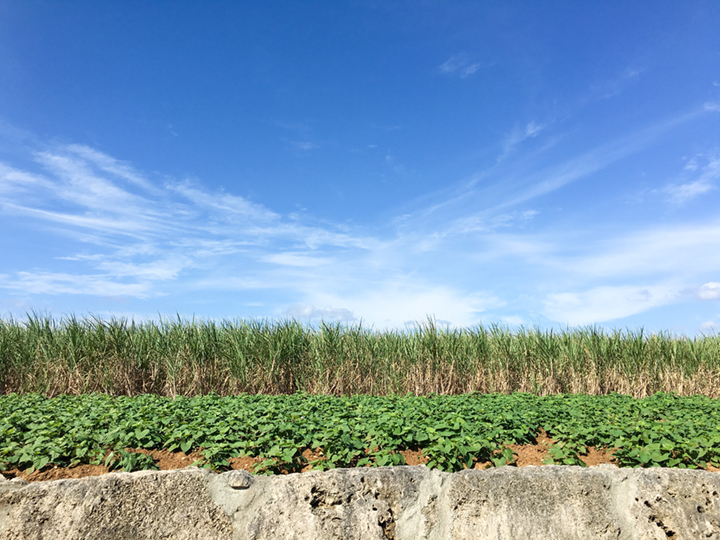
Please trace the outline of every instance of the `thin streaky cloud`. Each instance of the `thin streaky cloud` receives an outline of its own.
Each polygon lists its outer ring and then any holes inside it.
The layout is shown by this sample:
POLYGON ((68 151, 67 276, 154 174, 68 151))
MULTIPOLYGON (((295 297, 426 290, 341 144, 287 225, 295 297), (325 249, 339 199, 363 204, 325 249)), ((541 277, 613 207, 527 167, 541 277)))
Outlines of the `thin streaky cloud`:
POLYGON ((589 280, 601 277, 624 277, 649 276, 659 273, 672 274, 678 276, 709 272, 720 267, 720 222, 694 225, 684 224, 656 227, 606 239, 600 242, 587 242, 584 248, 586 255, 561 257, 555 261, 554 265, 589 280), (688 265, 687 261, 693 261, 693 265, 688 265))
POLYGON ((29 189, 35 190, 39 188, 48 189, 54 185, 45 178, 39 175, 17 169, 4 164, 0 162, 0 192, 8 196, 16 192, 21 191, 27 193, 29 189))
POLYGON ((156 188, 132 167, 128 164, 122 162, 89 147, 84 145, 71 144, 67 146, 67 150, 77 155, 94 164, 102 170, 124 179, 148 191, 156 191, 156 188))
POLYGON ((687 164, 685 165, 684 170, 693 171, 697 170, 698 167, 697 156, 688 160, 687 164))
POLYGON ((50 222, 73 226, 102 234, 108 233, 139 238, 145 238, 141 233, 153 234, 154 230, 151 224, 130 218, 120 219, 111 217, 78 215, 45 210, 13 204, 3 203, 2 205, 8 213, 38 218, 50 222))
POLYGON ((153 281, 164 281, 177 279, 180 273, 185 269, 193 265, 192 258, 184 256, 175 257, 157 260, 146 264, 138 263, 128 263, 121 260, 105 260, 98 263, 96 267, 100 270, 106 272, 106 275, 116 277, 132 277, 140 279, 145 279, 153 281))
MULTIPOLYGON (((69 273, 44 271, 22 272, 3 276, 0 287, 32 294, 75 294, 145 298, 162 293, 152 283, 177 281, 186 272, 208 266, 208 260, 229 257, 244 259, 247 270, 236 284, 245 288, 269 288, 263 280, 268 273, 255 263, 271 264, 278 268, 315 269, 332 264, 332 258, 317 253, 323 247, 361 250, 378 248, 384 244, 373 238, 355 235, 346 227, 327 224, 320 227, 301 224, 296 217, 290 220, 242 197, 223 192, 211 193, 191 181, 167 182, 159 187, 132 182, 140 191, 131 192, 120 186, 123 182, 145 178, 129 166, 84 146, 64 147, 36 153, 34 158, 48 171, 44 177, 0 164, 0 185, 7 196, 0 201, 0 207, 6 215, 19 215, 63 227, 52 230, 72 235, 86 246, 85 251, 55 258, 85 264, 95 271, 75 278, 69 273), (309 251, 276 251, 283 244, 290 246, 304 245, 309 251), (87 251, 89 245, 96 245, 97 252, 87 251), (23 189, 29 184, 33 190, 23 189)), ((291 276, 279 274, 273 286, 282 287, 291 276)), ((220 288, 232 285, 226 277, 215 281, 220 288)), ((208 287, 212 280, 198 280, 196 287, 208 287)), ((301 274, 291 279, 303 279, 301 274)))
POLYGON ((720 151, 716 149, 711 152, 707 158, 707 162, 704 166, 700 167, 697 160, 704 158, 702 154, 695 156, 687 162, 683 170, 687 172, 685 176, 693 174, 700 170, 699 177, 692 181, 682 183, 670 184, 661 190, 666 196, 668 201, 675 204, 682 204, 701 195, 717 188, 716 183, 720 178, 720 151))
POLYGON ((592 93, 596 95, 598 99, 608 99, 616 96, 622 92, 626 85, 640 76, 645 70, 633 67, 628 67, 616 78, 601 84, 592 86, 591 89, 592 93))
POLYGON ((440 71, 444 73, 452 73, 458 70, 466 61, 458 56, 452 56, 445 62, 439 66, 440 71))
POLYGON ((332 259, 324 257, 319 257, 300 253, 286 252, 263 256, 260 260, 266 262, 284 266, 306 267, 311 268, 326 265, 332 263, 332 259))
POLYGON ((510 134, 508 134, 503 143, 503 150, 501 154, 497 159, 498 161, 502 161, 512 153, 520 143, 527 139, 536 137, 541 131, 548 126, 531 121, 523 128, 516 127, 510 134))
POLYGON ((474 74, 482 67, 482 64, 477 62, 471 64, 467 55, 463 53, 451 57, 437 68, 440 72, 447 75, 458 74, 461 78, 465 78, 474 74))
POLYGON ((138 197, 110 181, 95 175, 85 160, 79 160, 66 156, 48 152, 38 152, 35 159, 45 166, 47 170, 63 180, 63 190, 57 189, 57 195, 82 205, 102 207, 102 201, 111 201, 115 203, 134 203, 138 197))
POLYGON ((280 216, 261 205, 253 203, 242 197, 225 193, 213 194, 207 192, 194 186, 188 179, 183 182, 175 184, 165 184, 168 189, 181 195, 195 206, 221 212, 222 217, 232 216, 265 223, 278 221, 280 216))
POLYGON ((695 180, 697 181, 679 185, 672 185, 668 186, 663 190, 667 195, 668 201, 675 203, 684 203, 687 201, 716 188, 714 185, 705 180, 695 180))
MULTIPOLYGON (((513 220, 517 222, 518 215, 508 209, 530 202, 534 199, 551 193, 600 171, 622 159, 645 148, 662 135, 707 112, 697 109, 657 123, 601 145, 581 155, 530 173, 515 173, 514 170, 522 170, 522 160, 515 160, 511 163, 495 163, 488 169, 479 173, 456 189, 433 193, 423 197, 421 201, 427 203, 411 213, 405 212, 395 221, 396 228, 409 238, 415 238, 414 243, 421 251, 439 249, 445 239, 471 234, 475 236, 482 234, 483 238, 493 246, 492 253, 510 253, 509 248, 501 248, 494 239, 500 237, 495 229, 502 224, 502 216, 514 215, 513 220), (493 197, 488 197, 486 185, 498 191, 493 197)), ((527 241, 510 242, 509 246, 517 246, 520 252, 531 253, 535 256, 554 251, 553 242, 546 238, 533 238, 527 241)), ((536 124, 529 123, 521 133, 536 133, 540 127, 536 124)), ((703 174, 714 174, 714 165, 709 165, 703 174)), ((527 214, 523 220, 531 219, 534 214, 527 214)))
POLYGON ((572 326, 581 326, 614 320, 638 314, 653 308, 664 306, 676 302, 679 294, 676 288, 671 285, 663 284, 656 284, 647 286, 602 286, 579 292, 573 292, 548 294, 544 302, 544 315, 553 320, 572 326))
MULTIPOLYGON (((511 320, 522 315, 492 288, 508 260, 516 267, 533 266, 566 285, 555 291, 539 277, 525 285, 551 292, 534 299, 543 315, 562 321, 611 320, 675 303, 689 285, 700 286, 698 274, 720 267, 719 225, 676 226, 627 235, 625 245, 620 238, 580 255, 569 252, 568 236, 557 230, 541 233, 523 228, 545 212, 532 208, 507 208, 513 204, 558 189, 641 148, 651 139, 642 137, 653 127, 527 176, 503 177, 513 164, 499 166, 486 176, 486 183, 504 188, 498 201, 483 201, 479 211, 471 188, 431 206, 447 205, 448 215, 427 219, 410 216, 381 236, 360 233, 362 229, 347 225, 310 221, 311 217, 282 215, 236 194, 207 190, 199 180, 165 181, 154 194, 137 184, 129 185, 123 173, 96 166, 92 152, 70 152, 64 147, 35 154, 47 172, 28 181, 43 180, 43 187, 32 191, 47 195, 39 201, 13 184, 9 200, 3 200, 3 212, 20 213, 76 231, 78 240, 94 233, 100 239, 64 257, 86 266, 74 281, 70 272, 52 272, 47 269, 4 274, 0 287, 29 294, 43 294, 51 288, 58 294, 154 298, 180 290, 225 294, 234 291, 282 295, 283 301, 270 302, 279 317, 300 306, 313 317, 341 313, 395 327, 428 314, 457 325, 475 325, 487 316, 511 320), (632 285, 606 284, 623 276, 622 272, 651 281, 632 285), (72 204, 60 191, 86 189, 89 195, 72 204), (430 275, 428 267, 438 268, 438 256, 449 263, 445 275, 430 275), (690 272, 671 262, 693 259, 702 256, 690 272), (675 284, 665 274, 675 272, 679 278, 675 284), (605 304, 604 297, 618 303, 615 307, 605 304), (478 283, 488 283, 488 289, 478 291, 478 283)), ((697 156, 698 168, 686 172, 698 178, 715 170, 697 156)), ((528 123, 521 132, 527 139, 540 131, 540 124, 528 123)))
POLYGON ((462 69, 461 78, 464 78, 469 76, 475 73, 480 69, 481 65, 480 63, 474 63, 462 69))
POLYGON ((295 147, 302 150, 310 150, 320 148, 320 145, 317 144, 312 142, 306 141, 298 141, 292 143, 294 147, 295 147))
POLYGON ((151 283, 123 283, 109 279, 104 275, 90 275, 44 272, 28 272, 22 271, 12 278, 6 275, 0 276, 0 287, 19 290, 24 293, 54 295, 65 294, 110 297, 131 297, 143 299, 159 295, 152 291, 151 283))
MULTIPOLYGON (((99 176, 92 171, 89 159, 98 160, 98 154, 85 147, 75 147, 81 151, 67 152, 64 146, 56 152, 45 151, 36 154, 36 159, 48 170, 49 177, 34 175, 3 165, 0 171, 3 191, 12 193, 1 202, 6 211, 21 215, 30 215, 44 220, 94 231, 103 234, 116 234, 134 236, 143 233, 149 238, 175 233, 192 234, 191 229, 217 235, 244 236, 258 239, 283 237, 301 239, 313 248, 323 244, 361 247, 369 243, 367 239, 354 238, 346 233, 305 226, 288 221, 261 205, 253 203, 242 197, 222 192, 214 194, 199 188, 189 181, 165 183, 164 190, 151 186, 149 194, 129 192, 116 184, 117 178, 125 180, 127 176, 125 168, 103 167, 107 177, 99 176), (29 199, 17 189, 21 183, 34 185, 34 197, 38 196, 37 187, 45 190, 43 206, 53 205, 53 199, 60 199, 83 209, 75 212, 65 209, 35 207, 17 202, 29 199), (204 214, 210 218, 196 222, 204 214), (238 231, 238 223, 245 225, 238 231)), ((105 163, 115 164, 116 160, 100 154, 105 163)))
POLYGON ((599 171, 612 164, 644 148, 667 132, 703 114, 704 110, 695 110, 655 124, 632 134, 602 145, 576 158, 570 159, 561 165, 549 168, 541 173, 528 176, 530 187, 516 186, 522 193, 495 207, 502 208, 531 200, 537 197, 545 195, 589 175, 599 171))

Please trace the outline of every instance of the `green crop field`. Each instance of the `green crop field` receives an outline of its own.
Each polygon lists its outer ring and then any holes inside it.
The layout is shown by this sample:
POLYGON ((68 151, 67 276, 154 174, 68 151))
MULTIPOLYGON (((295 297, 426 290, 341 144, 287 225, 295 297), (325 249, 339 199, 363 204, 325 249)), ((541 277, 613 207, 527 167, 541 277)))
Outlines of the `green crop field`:
POLYGON ((257 472, 298 471, 308 463, 302 455, 304 449, 323 448, 326 459, 313 463, 315 468, 402 464, 401 449, 420 448, 430 459, 429 466, 452 472, 473 465, 474 460, 490 461, 497 466, 514 462, 508 444, 531 444, 541 428, 558 441, 550 450, 549 462, 584 465, 579 459, 588 446, 616 448, 615 456, 620 466, 659 466, 694 468, 720 464, 720 402, 703 396, 683 397, 660 393, 642 400, 615 394, 604 396, 570 395, 536 396, 529 394, 469 394, 453 396, 359 396, 345 397, 299 394, 278 396, 245 395, 224 397, 213 395, 174 399, 155 395, 115 398, 101 394, 50 398, 31 394, 0 397, 0 471, 16 467, 32 471, 50 465, 69 466, 82 463, 104 464, 129 470, 155 467, 151 457, 127 452, 125 448, 194 451, 202 448, 202 465, 220 470, 229 468, 227 459, 242 454, 266 458, 257 465, 257 472))
POLYGON ((533 444, 542 429, 556 441, 548 454, 548 463, 579 464, 588 446, 612 450, 619 466, 706 467, 720 462, 720 336, 689 338, 639 332, 603 332, 595 327, 558 333, 536 330, 511 331, 497 326, 457 330, 440 329, 430 320, 406 332, 379 332, 366 328, 326 324, 313 328, 295 322, 193 321, 177 320, 138 324, 124 320, 30 318, 26 321, 0 320, 0 470, 26 470, 94 463, 127 470, 156 467, 152 457, 128 449, 200 452, 199 464, 218 470, 228 467, 228 459, 243 455, 260 458, 256 472, 298 471, 309 464, 303 451, 321 448, 324 454, 310 465, 318 469, 349 466, 402 464, 402 450, 422 450, 432 467, 454 472, 479 461, 498 466, 514 462, 510 444, 533 444))
POLYGON ((439 328, 430 320, 411 331, 380 332, 361 327, 324 324, 315 329, 293 322, 201 321, 168 320, 138 324, 119 319, 103 320, 95 318, 54 320, 35 316, 25 321, 0 320, 0 394, 35 393, 49 396, 98 392, 119 396, 151 393, 164 396, 233 395, 241 393, 278 395, 298 392, 344 396, 357 395, 498 393, 529 392, 538 395, 573 393, 604 395, 614 392, 640 398, 660 392, 673 392, 682 395, 720 396, 720 335, 691 338, 639 332, 607 332, 594 328, 557 332, 534 330, 511 331, 497 326, 450 330, 439 328))

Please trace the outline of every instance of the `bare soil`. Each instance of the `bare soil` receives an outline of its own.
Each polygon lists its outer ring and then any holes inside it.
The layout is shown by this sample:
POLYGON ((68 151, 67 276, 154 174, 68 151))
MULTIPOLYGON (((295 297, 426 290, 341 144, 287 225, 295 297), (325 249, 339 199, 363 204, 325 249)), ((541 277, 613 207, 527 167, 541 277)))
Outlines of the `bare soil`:
MULTIPOLYGON (((19 477, 29 482, 89 477, 102 475, 111 472, 107 467, 100 465, 79 465, 72 467, 49 466, 29 475, 17 468, 0 472, 7 478, 19 477)), ((543 465, 543 460, 547 458, 549 448, 555 442, 542 430, 536 438, 537 444, 517 445, 519 444, 508 445, 516 454, 513 465, 520 467, 543 465)), ((128 449, 126 450, 151 455, 159 470, 170 470, 183 468, 203 460, 199 451, 189 454, 182 452, 170 452, 162 450, 128 449)), ((615 464, 614 450, 588 447, 587 454, 580 457, 588 467, 603 464, 615 464)), ((264 461, 263 457, 238 456, 228 460, 232 469, 248 471, 254 473, 256 465, 264 461)), ((400 451, 407 465, 415 465, 426 464, 430 459, 419 449, 406 449, 400 451)), ((308 463, 300 470, 304 473, 313 469, 309 462, 323 460, 324 456, 321 448, 303 450, 302 455, 308 463)), ((473 469, 485 469, 491 467, 493 463, 475 461, 473 469)), ((715 472, 720 470, 710 465, 707 470, 715 472)), ((289 473, 281 470, 280 473, 289 473)))

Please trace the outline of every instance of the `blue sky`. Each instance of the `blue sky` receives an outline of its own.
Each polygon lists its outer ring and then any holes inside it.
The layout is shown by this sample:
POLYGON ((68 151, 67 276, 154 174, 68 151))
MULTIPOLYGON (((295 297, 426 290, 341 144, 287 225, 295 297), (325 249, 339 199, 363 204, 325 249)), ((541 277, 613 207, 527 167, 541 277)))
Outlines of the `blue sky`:
POLYGON ((562 328, 588 325, 692 334, 720 331, 720 23, 718 1, 494 2, 400 1, 126 2, 0 0, 0 315, 20 318, 33 311, 54 316, 248 318, 334 320, 377 328, 401 328, 430 316, 453 326, 498 323, 512 327, 562 328))

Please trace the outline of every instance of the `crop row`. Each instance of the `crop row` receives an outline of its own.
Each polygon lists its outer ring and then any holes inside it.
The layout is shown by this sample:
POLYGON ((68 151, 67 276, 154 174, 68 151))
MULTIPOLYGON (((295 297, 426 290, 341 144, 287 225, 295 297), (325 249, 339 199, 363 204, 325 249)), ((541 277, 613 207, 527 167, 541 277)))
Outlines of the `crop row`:
POLYGON ((573 395, 536 396, 531 394, 469 394, 450 396, 366 396, 338 397, 298 393, 278 396, 244 395, 225 397, 214 395, 174 399, 153 395, 116 398, 101 394, 49 398, 33 394, 0 396, 0 471, 16 467, 29 470, 89 463, 130 470, 155 467, 151 458, 125 449, 166 449, 170 451, 202 452, 202 465, 218 470, 229 468, 228 458, 244 455, 265 457, 257 472, 298 471, 307 464, 302 450, 322 448, 325 459, 311 463, 316 468, 402 464, 401 449, 421 449, 430 460, 428 466, 455 472, 478 461, 490 461, 497 466, 513 463, 509 444, 532 444, 541 428, 558 441, 550 451, 551 462, 582 465, 581 457, 589 446, 614 449, 619 466, 659 466, 693 468, 720 465, 720 404, 703 396, 685 397, 661 393, 642 399, 614 394, 603 396, 573 395))
POLYGON ((440 328, 431 320, 406 331, 380 332, 358 326, 323 323, 313 328, 294 321, 277 322, 245 321, 201 321, 167 320, 139 323, 122 319, 68 318, 60 320, 31 316, 26 321, 0 320, 0 394, 37 393, 49 396, 99 392, 114 395, 156 394, 169 396, 258 394, 292 394, 297 392, 337 395, 443 394, 532 392, 539 395, 568 393, 601 394, 619 393, 641 398, 661 391, 720 398, 720 335, 691 338, 638 332, 606 332, 596 327, 559 332, 521 329, 516 332, 497 326, 456 329, 440 328))

